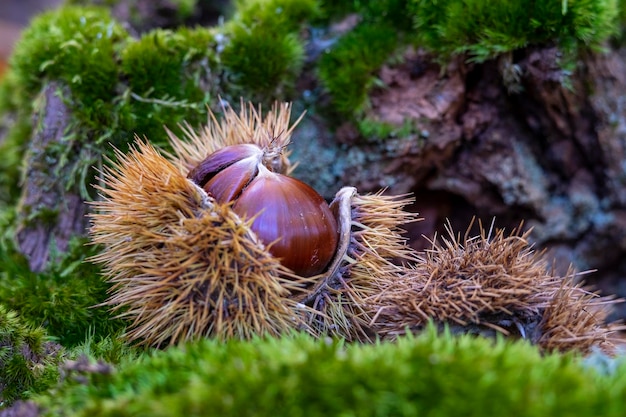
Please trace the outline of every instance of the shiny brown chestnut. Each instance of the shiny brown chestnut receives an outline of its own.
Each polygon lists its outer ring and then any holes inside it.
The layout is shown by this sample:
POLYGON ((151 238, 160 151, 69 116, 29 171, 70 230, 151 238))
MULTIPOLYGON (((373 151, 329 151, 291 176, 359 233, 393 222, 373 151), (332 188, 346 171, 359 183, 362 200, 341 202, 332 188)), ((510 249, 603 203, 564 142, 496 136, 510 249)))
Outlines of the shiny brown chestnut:
POLYGON ((280 149, 272 148, 262 149, 254 144, 238 144, 224 147, 210 155, 188 174, 188 178, 200 186, 220 203, 233 202, 232 211, 245 218, 254 218, 251 228, 264 243, 268 245, 272 255, 280 259, 282 264, 301 276, 306 277, 322 273, 335 254, 338 238, 337 223, 327 203, 312 187, 297 179, 272 171, 279 165, 280 149))

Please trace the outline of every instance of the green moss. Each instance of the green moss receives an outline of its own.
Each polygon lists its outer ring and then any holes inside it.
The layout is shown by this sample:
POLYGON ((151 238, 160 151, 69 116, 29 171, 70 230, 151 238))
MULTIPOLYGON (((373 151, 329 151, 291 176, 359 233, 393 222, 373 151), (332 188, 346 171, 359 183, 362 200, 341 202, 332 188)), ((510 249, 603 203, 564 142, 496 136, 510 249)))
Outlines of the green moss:
POLYGON ((8 133, 0 143, 0 155, 3 155, 0 159, 0 208, 16 204, 21 191, 20 186, 20 167, 24 152, 24 138, 30 134, 31 128, 30 124, 26 123, 24 118, 16 120, 12 120, 10 129, 8 133))
POLYGON ((335 46, 320 58, 318 68, 320 80, 332 97, 332 106, 344 115, 359 115, 367 105, 368 90, 376 83, 376 72, 398 45, 398 33, 393 27, 385 25, 362 24, 338 40, 335 46))
POLYGON ((321 14, 325 20, 338 20, 351 13, 355 13, 359 15, 362 21, 369 23, 380 22, 392 23, 398 31, 405 31, 411 29, 411 17, 407 10, 408 0, 342 0, 338 1, 326 0, 320 0, 320 4, 321 14))
POLYGON ((385 0, 381 1, 366 0, 362 1, 346 1, 336 2, 322 1, 321 7, 327 19, 337 20, 350 13, 358 14, 360 21, 356 28, 339 38, 331 48, 323 54, 318 63, 318 73, 322 85, 332 98, 331 106, 333 111, 339 111, 342 120, 354 118, 359 119, 363 111, 368 105, 367 97, 370 90, 377 82, 376 74, 382 65, 393 56, 399 45, 404 44, 406 35, 412 30, 412 22, 406 0, 385 0))
POLYGON ((21 100, 21 105, 26 105, 48 80, 61 80, 71 88, 75 102, 74 110, 80 112, 82 108, 91 110, 84 122, 89 121, 92 126, 105 125, 110 121, 108 113, 111 109, 110 103, 115 95, 117 80, 116 46, 128 36, 121 26, 113 20, 105 9, 91 8, 67 7, 55 11, 43 14, 33 20, 32 24, 26 29, 17 45, 10 61, 11 66, 19 81, 21 100))
POLYGON ((290 89, 294 86, 296 77, 299 73, 303 60, 303 46, 295 34, 269 33, 264 29, 257 27, 250 28, 242 25, 234 25, 230 31, 232 38, 223 52, 222 59, 228 73, 227 80, 233 83, 231 86, 234 96, 241 95, 251 100, 266 102, 285 97, 290 89))
POLYGON ((358 12, 358 9, 361 2, 352 0, 340 0, 336 1, 330 0, 319 0, 320 14, 320 18, 327 22, 337 20, 349 14, 358 12))
POLYGON ((121 66, 122 76, 127 82, 127 90, 123 93, 119 109, 120 119, 116 136, 131 137, 134 133, 151 138, 157 143, 165 143, 164 136, 163 125, 173 128, 184 119, 193 124, 205 119, 206 106, 217 92, 214 79, 217 63, 215 52, 216 44, 214 33, 209 29, 202 28, 194 29, 183 28, 177 31, 157 30, 147 33, 138 40, 130 42, 121 53, 121 66))
POLYGON ((19 83, 14 71, 8 71, 0 81, 0 155, 4 156, 0 160, 0 211, 9 206, 15 205, 19 197, 20 191, 20 168, 27 139, 30 135, 32 129, 31 124, 31 110, 30 105, 26 108, 20 106, 17 92, 20 88, 19 83))
POLYGON ((419 42, 438 53, 445 55, 467 53, 472 60, 483 61, 502 53, 515 50, 530 45, 555 43, 566 46, 579 44, 591 46, 597 46, 617 30, 616 20, 618 9, 616 0, 548 1, 528 1, 506 2, 495 0, 411 0, 412 13, 415 18, 416 35, 419 42))
POLYGON ((123 336, 122 330, 105 336, 91 334, 80 344, 74 347, 68 352, 68 357, 77 358, 85 357, 92 361, 101 361, 111 364, 117 364, 135 361, 139 356, 141 351, 139 347, 130 346, 123 336))
POLYGON ((68 382, 51 396, 37 399, 48 409, 46 415, 55 415, 60 411, 79 416, 180 416, 209 415, 232 416, 407 416, 422 415, 445 416, 488 416, 505 415, 526 416, 571 415, 584 416, 607 415, 622 416, 626 386, 626 363, 622 363, 614 374, 602 375, 587 367, 575 356, 549 355, 542 357, 536 349, 526 343, 496 342, 470 336, 454 337, 449 334, 437 335, 432 329, 418 338, 404 338, 395 343, 381 343, 373 345, 346 345, 339 341, 315 340, 302 334, 280 339, 257 339, 250 342, 233 341, 226 343, 204 340, 163 351, 144 355, 136 361, 121 364, 113 374, 92 376, 87 385, 68 382))
POLYGON ((122 54, 122 70, 128 77, 128 84, 132 91, 140 95, 170 96, 180 93, 181 84, 185 84, 182 89, 189 89, 191 82, 183 80, 183 66, 185 61, 199 54, 199 47, 204 45, 207 49, 212 39, 208 31, 196 31, 196 35, 201 32, 205 38, 196 40, 187 35, 191 32, 179 33, 163 30, 156 30, 143 36, 140 40, 130 43, 124 50, 122 54), (191 48, 189 56, 185 57, 189 48, 191 48))
POLYGON ((246 27, 261 26, 269 30, 284 33, 297 32, 302 28, 302 24, 318 17, 320 13, 318 1, 314 0, 236 0, 236 7, 237 12, 234 19, 246 27))
POLYGON ((406 138, 417 132, 417 127, 414 122, 407 120, 404 122, 402 126, 396 126, 389 123, 383 122, 366 117, 357 121, 357 127, 362 137, 367 140, 372 141, 379 141, 391 138, 406 138))
MULTIPOLYGON (((9 71, 1 76, 0 81, 0 115, 17 111, 19 107, 19 103, 15 94, 13 94, 19 82, 16 77, 14 72, 9 71)), ((6 128, 6 123, 3 123, 1 127, 6 128)))
POLYGON ((317 2, 310 0, 303 1, 295 0, 253 0, 238 3, 238 12, 225 29, 226 42, 221 56, 226 72, 226 81, 232 89, 231 97, 236 98, 240 95, 251 101, 271 102, 275 99, 283 99, 289 95, 301 70, 304 57, 304 47, 299 31, 306 20, 314 18, 317 13, 317 2))
POLYGON ((548 1, 526 1, 508 2, 497 0, 371 0, 334 2, 321 0, 320 7, 326 20, 338 20, 350 13, 357 13, 360 18, 360 24, 336 43, 319 61, 319 76, 322 84, 332 97, 331 109, 340 111, 343 120, 356 117, 367 107, 367 97, 377 71, 398 45, 410 43, 418 47, 425 46, 443 60, 455 54, 466 54, 470 60, 479 62, 531 45, 559 45, 564 54, 563 66, 571 65, 579 46, 597 47, 618 30, 618 13, 624 16, 624 6, 616 0, 548 1))
POLYGON ((42 328, 37 328, 27 324, 13 311, 8 310, 4 305, 0 305, 0 409, 17 399, 25 398, 29 395, 45 390, 54 384, 58 377, 57 365, 60 357, 42 328))
POLYGON ((103 281, 96 266, 85 261, 86 257, 96 252, 95 248, 85 249, 83 241, 76 239, 71 242, 69 251, 65 254, 52 254, 52 259, 59 259, 57 263, 52 263, 50 269, 44 273, 35 273, 31 272, 24 258, 14 250, 8 242, 3 241, 0 247, 0 258, 4 260, 0 266, 0 300, 9 308, 18 312, 23 320, 31 325, 42 326, 64 346, 72 346, 83 342, 89 334, 103 337, 122 328, 124 323, 113 319, 105 307, 93 307, 107 299, 108 284, 103 281))
POLYGON ((46 153, 46 161, 54 160, 54 172, 46 172, 69 190, 76 190, 85 199, 91 198, 88 185, 93 183, 94 167, 100 165, 103 155, 112 155, 112 144, 124 150, 135 134, 153 138, 156 143, 165 143, 164 125, 176 129, 177 124, 186 119, 194 125, 205 119, 206 105, 216 93, 217 76, 214 35, 210 29, 181 29, 177 31, 154 31, 137 40, 132 40, 105 10, 96 8, 66 7, 40 15, 25 32, 11 59, 12 68, 0 90, 0 110, 18 120, 10 127, 3 145, 7 168, 0 178, 0 199, 15 202, 20 162, 33 129, 30 124, 34 113, 42 111, 41 88, 53 81, 60 85, 57 94, 69 109, 70 119, 63 138, 40 151, 46 153))
POLYGON ((626 40, 626 0, 617 0, 618 14, 617 19, 618 29, 618 33, 615 35, 614 40, 617 45, 623 45, 626 40))

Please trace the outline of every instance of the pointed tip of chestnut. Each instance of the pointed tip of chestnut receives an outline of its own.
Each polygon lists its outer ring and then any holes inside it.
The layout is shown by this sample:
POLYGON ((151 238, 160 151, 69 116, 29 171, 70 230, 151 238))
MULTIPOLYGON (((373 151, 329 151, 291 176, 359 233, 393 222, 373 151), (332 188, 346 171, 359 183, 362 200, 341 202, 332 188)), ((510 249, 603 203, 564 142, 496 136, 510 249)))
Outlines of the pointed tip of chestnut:
POLYGON ((262 151, 258 146, 251 144, 240 144, 225 147, 213 153, 188 173, 187 177, 197 184, 203 186, 215 177, 219 173, 231 166, 243 160, 249 159, 260 160, 263 155, 262 151))

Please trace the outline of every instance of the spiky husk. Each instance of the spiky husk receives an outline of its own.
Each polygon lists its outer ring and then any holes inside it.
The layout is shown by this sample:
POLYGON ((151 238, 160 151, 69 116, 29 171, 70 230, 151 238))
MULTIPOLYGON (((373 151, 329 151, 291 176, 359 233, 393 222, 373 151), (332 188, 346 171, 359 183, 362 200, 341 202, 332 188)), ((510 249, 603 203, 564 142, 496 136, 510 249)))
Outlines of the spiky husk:
POLYGON ((544 312, 540 326, 541 331, 534 341, 543 349, 549 351, 563 351, 575 350, 587 353, 596 347, 611 354, 615 349, 615 342, 624 343, 620 340, 615 338, 619 332, 626 330, 625 326, 615 323, 607 323, 607 318, 614 303, 621 301, 610 297, 600 297, 596 294, 586 290, 576 281, 574 272, 566 276, 561 285, 555 292, 550 302, 544 312))
POLYGON ((402 261, 414 260, 414 253, 407 245, 403 233, 402 225, 417 220, 416 214, 404 211, 403 207, 412 202, 412 199, 402 196, 384 196, 381 192, 368 195, 359 195, 353 187, 346 187, 339 191, 331 206, 337 217, 340 229, 340 242, 336 257, 325 275, 302 302, 323 314, 309 315, 309 325, 321 333, 333 334, 351 340, 369 341, 375 336, 370 328, 373 311, 370 300, 403 273, 402 261))
POLYGON ((127 155, 117 152, 117 161, 101 173, 102 184, 96 187, 102 195, 102 199, 94 203, 95 213, 91 215, 92 225, 90 232, 94 243, 103 245, 103 251, 92 260, 104 264, 106 277, 112 284, 112 295, 106 303, 132 322, 127 337, 138 342, 156 346, 206 336, 221 338, 248 338, 254 335, 270 334, 274 335, 303 325, 300 308, 290 297, 292 292, 299 292, 301 284, 266 249, 250 229, 250 221, 243 221, 226 205, 218 205, 201 189, 185 178, 177 167, 146 142, 139 141, 127 155))
POLYGON ((527 239, 529 232, 521 233, 521 228, 506 235, 503 230, 481 229, 480 235, 472 237, 455 235, 448 225, 448 238, 432 241, 432 247, 401 277, 382 290, 373 300, 378 305, 373 328, 385 338, 394 338, 406 332, 422 329, 429 321, 449 326, 453 331, 492 335, 496 333, 528 339, 547 350, 575 350, 586 351, 596 345, 609 349, 611 336, 618 328, 605 324, 606 310, 615 300, 595 295, 576 284, 577 274, 572 273, 563 278, 553 275, 542 253, 534 252, 527 239))

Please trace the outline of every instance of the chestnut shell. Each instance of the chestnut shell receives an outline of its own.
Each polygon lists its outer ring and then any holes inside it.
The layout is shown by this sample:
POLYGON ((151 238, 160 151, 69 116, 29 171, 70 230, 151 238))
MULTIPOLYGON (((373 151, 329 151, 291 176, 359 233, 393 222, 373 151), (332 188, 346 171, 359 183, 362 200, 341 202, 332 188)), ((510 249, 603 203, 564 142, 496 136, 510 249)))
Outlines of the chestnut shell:
POLYGON ((312 187, 297 179, 270 171, 263 163, 264 151, 255 145, 246 144, 225 147, 209 156, 189 173, 188 177, 199 185, 220 203, 233 202, 232 209, 239 215, 245 218, 253 218, 251 228, 268 247, 271 254, 281 260, 282 264, 301 276, 311 276, 323 272, 335 253, 338 240, 337 223, 326 201, 312 187))

